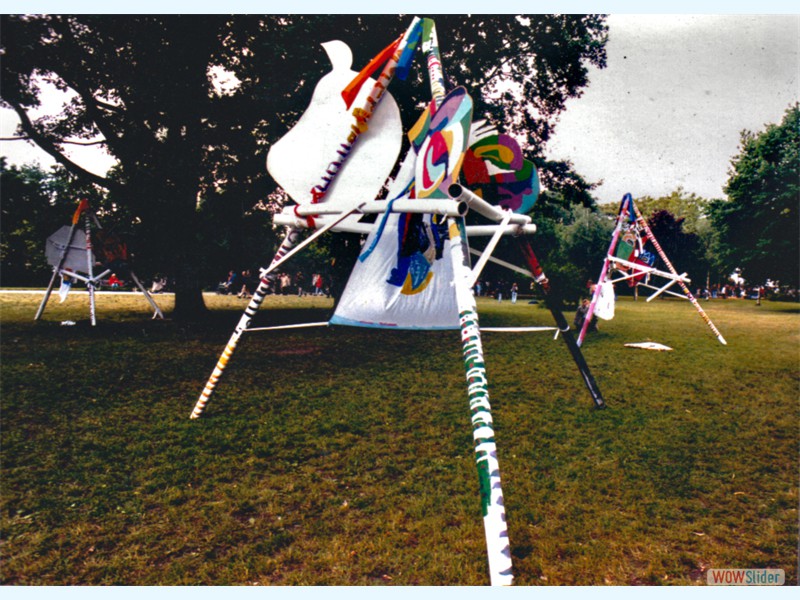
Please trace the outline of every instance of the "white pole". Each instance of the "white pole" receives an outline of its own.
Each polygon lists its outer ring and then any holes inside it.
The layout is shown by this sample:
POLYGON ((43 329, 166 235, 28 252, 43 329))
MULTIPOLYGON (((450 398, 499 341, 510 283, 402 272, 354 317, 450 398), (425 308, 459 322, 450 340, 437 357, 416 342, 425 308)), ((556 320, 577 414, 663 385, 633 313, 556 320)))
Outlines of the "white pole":
MULTIPOLYGON (((500 223, 506 216, 506 211, 496 206, 492 205, 470 190, 460 185, 454 183, 447 189, 448 194, 453 200, 465 202, 469 208, 490 219, 500 223)), ((512 212, 509 222, 518 225, 526 225, 531 224, 532 218, 528 215, 517 214, 512 212)))
POLYGON ((680 274, 662 271, 648 266, 609 255, 608 258, 611 262, 613 266, 617 264, 627 267, 638 272, 632 275, 632 277, 636 277, 642 275, 653 275, 669 279, 673 279, 687 283, 691 283, 691 279, 687 277, 687 273, 680 274))
POLYGON ((500 239, 504 233, 505 228, 508 224, 512 215, 512 211, 506 211, 506 213, 495 233, 483 251, 478 261, 471 271, 471 276, 470 287, 474 286, 481 273, 500 239))
MULTIPOLYGON (((667 290, 666 289, 663 293, 669 295, 679 298, 683 300, 688 300, 688 298, 683 294, 667 290)), ((639 287, 646 288, 652 290, 657 290, 657 287, 644 283, 639 283, 636 287, 637 291, 639 287)))
POLYGON ((131 269, 130 274, 135 284, 143 294, 153 310, 154 310, 154 314, 153 319, 157 318, 164 319, 164 316, 161 310, 155 302, 132 270, 131 269))
MULTIPOLYGON (((391 202, 391 211, 397 213, 410 213, 433 214, 444 216, 464 216, 469 210, 466 202, 443 198, 397 198, 391 202)), ((353 202, 345 203, 340 201, 332 204, 325 203, 316 205, 312 204, 284 207, 282 214, 291 216, 324 215, 338 215, 352 208, 353 202)), ((390 202, 385 200, 375 200, 368 203, 364 202, 360 211, 364 214, 381 214, 389 210, 390 202)))
POLYGON ((93 274, 93 256, 91 238, 91 219, 89 214, 89 210, 87 207, 85 218, 86 251, 87 265, 87 270, 88 278, 86 284, 89 295, 90 307, 90 319, 92 327, 96 325, 95 287, 95 282, 93 274))
MULTIPOLYGON (((646 300, 646 302, 649 302, 656 298, 663 293, 668 290, 668 289, 679 281, 678 279, 671 279, 667 284, 658 289, 650 296, 646 300)), ((684 272, 681 276, 682 277, 686 275, 684 272)))
MULTIPOLYGON (((535 279, 534 275, 532 274, 530 270, 523 268, 494 257, 490 256, 488 260, 496 264, 503 266, 508 269, 521 274, 535 279)), ((470 253, 477 256, 481 256, 482 253, 479 251, 470 247, 469 250, 470 253)), ((467 232, 469 235, 469 230, 467 227, 467 232)))

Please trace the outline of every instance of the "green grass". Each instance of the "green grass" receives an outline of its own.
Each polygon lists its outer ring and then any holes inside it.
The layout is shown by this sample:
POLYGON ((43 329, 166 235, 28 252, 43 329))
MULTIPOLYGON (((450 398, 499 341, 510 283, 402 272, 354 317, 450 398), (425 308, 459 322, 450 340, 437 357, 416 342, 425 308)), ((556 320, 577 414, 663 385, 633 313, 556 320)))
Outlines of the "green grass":
MULTIPOLYGON (((246 303, 235 298, 207 297, 212 313, 200 326, 150 320, 149 308, 140 296, 100 296, 97 328, 87 326, 86 298, 73 294, 63 306, 52 300, 41 322, 32 322, 40 296, 0 294, 2 333, 0 581, 5 584, 180 585, 184 584, 481 585, 488 583, 484 538, 458 332, 394 332, 333 328, 246 334, 201 420, 189 421, 189 413, 246 303)), ((730 344, 721 347, 689 304, 666 300, 649 304, 622 299, 616 317, 587 339, 583 350, 610 408, 595 411, 564 345, 547 334, 484 334, 484 344, 517 585, 704 584, 707 568, 768 567, 785 569, 788 583, 797 584, 800 315, 797 304, 714 301, 702 304, 730 344), (624 349, 623 343, 648 339, 670 345, 674 353, 624 349)), ((330 300, 269 297, 255 324, 325 320, 330 300)), ((550 314, 538 306, 481 300, 482 325, 551 325, 550 314)), ((169 311, 169 296, 156 298, 169 311)))

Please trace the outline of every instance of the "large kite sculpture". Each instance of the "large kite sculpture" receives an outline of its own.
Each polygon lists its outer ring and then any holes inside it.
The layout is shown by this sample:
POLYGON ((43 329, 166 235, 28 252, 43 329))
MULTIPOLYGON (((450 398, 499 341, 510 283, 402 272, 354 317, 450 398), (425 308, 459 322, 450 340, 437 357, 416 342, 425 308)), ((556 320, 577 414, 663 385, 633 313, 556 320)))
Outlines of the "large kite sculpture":
MULTIPOLYGON (((90 318, 92 326, 96 326, 96 309, 95 292, 104 278, 114 273, 130 279, 142 293, 154 311, 154 318, 164 318, 163 313, 130 267, 127 247, 117 234, 104 230, 86 199, 80 201, 72 219, 71 225, 62 227, 47 239, 46 254, 48 264, 53 267, 52 276, 34 319, 39 320, 44 312, 57 278, 61 276, 62 282, 81 281, 86 285, 89 294, 90 318), (81 217, 83 217, 83 236, 78 235, 81 217)), ((62 289, 66 293, 71 283, 62 284, 62 289)))
POLYGON ((593 316, 609 320, 614 317, 614 284, 627 280, 630 286, 647 288, 655 291, 647 299, 648 303, 662 294, 667 294, 689 300, 722 345, 728 344, 725 339, 691 293, 686 284, 691 282, 686 272, 679 274, 657 240, 647 222, 643 217, 630 194, 626 194, 621 203, 610 245, 605 257, 602 268, 578 337, 578 345, 583 343, 593 316), (661 259, 666 271, 655 268, 657 256, 661 259), (684 294, 677 293, 669 289, 677 283, 684 294), (656 281, 667 282, 659 285, 653 285, 656 281), (615 280, 613 277, 615 273, 619 275, 615 280))
MULTIPOLYGON (((287 233, 270 266, 260 271, 260 282, 190 415, 199 418, 243 334, 260 328, 250 328, 251 321, 267 293, 270 273, 326 231, 357 232, 368 236, 330 324, 401 329, 458 329, 461 335, 492 585, 509 585, 512 581, 512 567, 478 316, 472 288, 488 259, 535 278, 547 295, 552 292, 525 235, 536 231, 527 212, 539 193, 537 170, 524 158, 516 142, 482 122, 472 123, 472 99, 463 87, 446 91, 435 29, 432 20, 415 18, 406 32, 371 61, 359 74, 350 69, 352 56, 348 47, 338 40, 323 45, 334 67, 317 85, 308 109, 286 136, 272 146, 266 163, 270 173, 297 203, 275 216, 274 223, 287 226, 287 233), (410 148, 389 186, 386 200, 376 200, 400 154, 402 130, 399 109, 387 89, 393 78, 406 79, 417 46, 425 54, 433 100, 408 132, 410 148), (523 269, 490 257, 501 236, 514 234, 529 269, 523 269), (491 238, 482 253, 469 249, 467 236, 491 238), (464 216, 470 209, 487 218, 488 225, 466 225, 464 216), (300 243, 302 229, 315 231, 300 243), (470 251, 481 256, 471 267, 470 251), (373 223, 361 221, 368 214, 376 215, 373 223)), ((557 327, 522 329, 560 331, 598 408, 605 403, 561 312, 552 308, 557 327)))

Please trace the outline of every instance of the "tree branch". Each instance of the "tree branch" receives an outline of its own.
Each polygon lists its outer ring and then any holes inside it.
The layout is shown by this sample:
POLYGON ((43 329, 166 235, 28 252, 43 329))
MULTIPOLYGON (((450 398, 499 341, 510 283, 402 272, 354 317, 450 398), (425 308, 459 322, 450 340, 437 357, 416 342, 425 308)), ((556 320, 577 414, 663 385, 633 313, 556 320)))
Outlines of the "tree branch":
POLYGON ((85 146, 102 145, 106 144, 106 140, 98 140, 90 142, 82 142, 76 141, 62 140, 61 144, 68 144, 72 145, 85 146))
MULTIPOLYGON (((126 158, 124 150, 117 143, 120 137, 108 119, 109 115, 118 114, 120 108, 96 98, 90 91, 91 86, 86 85, 79 71, 70 79, 64 71, 57 74, 68 87, 78 94, 84 105, 87 114, 104 138, 107 148, 124 163, 126 158)), ((51 25, 55 31, 61 35, 64 41, 76 55, 80 55, 82 51, 74 36, 72 29, 67 22, 57 18, 51 25)))
POLYGON ((14 99, 6 98, 6 102, 13 108, 19 117, 22 129, 31 141, 35 143, 69 171, 94 183, 107 189, 117 188, 118 184, 109 179, 95 174, 75 163, 63 154, 55 144, 45 136, 38 132, 20 103, 14 99))

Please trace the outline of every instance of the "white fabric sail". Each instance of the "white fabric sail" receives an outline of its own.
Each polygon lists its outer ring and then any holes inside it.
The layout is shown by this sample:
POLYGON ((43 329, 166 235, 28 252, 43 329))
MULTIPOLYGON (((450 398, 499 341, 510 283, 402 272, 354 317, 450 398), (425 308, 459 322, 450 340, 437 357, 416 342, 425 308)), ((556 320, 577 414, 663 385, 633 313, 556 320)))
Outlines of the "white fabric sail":
POLYGON ((597 317, 606 320, 612 320, 615 315, 615 294, 613 282, 607 280, 600 284, 600 291, 594 313, 597 317))
POLYGON ((267 169, 276 182, 300 205, 321 202, 351 207, 376 198, 397 160, 402 146, 402 126, 399 108, 390 93, 386 92, 366 125, 357 125, 364 128, 363 133, 355 133, 354 108, 365 104, 375 81, 369 78, 352 106, 348 108, 340 93, 358 73, 351 69, 352 55, 349 47, 339 40, 322 44, 332 63, 332 70, 318 82, 308 108, 286 135, 272 145, 267 157, 267 169), (329 185, 322 198, 315 198, 313 190, 321 183, 320 176, 326 173, 329 185))
MULTIPOLYGON (((81 231, 76 231, 70 244, 69 239, 71 228, 68 226, 63 226, 48 238, 46 244, 46 256, 48 264, 54 268, 58 267, 62 252, 69 245, 65 259, 61 267, 62 269, 82 273, 87 273, 88 269, 85 234, 81 231)), ((92 265, 96 261, 93 253, 91 257, 92 265)))
POLYGON ((453 283, 453 270, 451 261, 447 259, 450 243, 446 239, 441 246, 440 259, 436 258, 436 236, 430 215, 416 215, 420 218, 415 227, 418 237, 426 237, 429 245, 423 252, 418 250, 409 256, 401 256, 400 227, 411 216, 407 215, 390 214, 376 243, 381 223, 378 219, 364 246, 364 251, 353 270, 330 323, 336 325, 350 325, 368 327, 404 329, 459 329, 458 310, 453 283))

